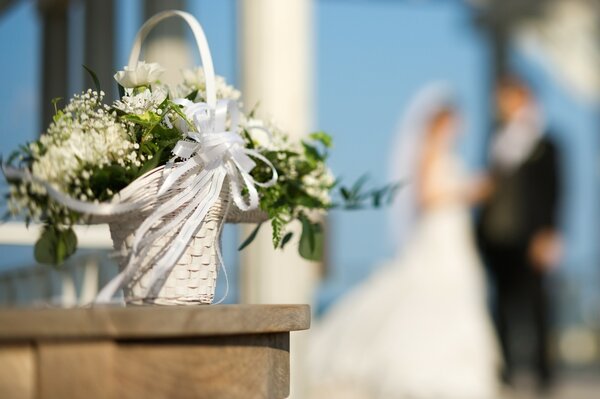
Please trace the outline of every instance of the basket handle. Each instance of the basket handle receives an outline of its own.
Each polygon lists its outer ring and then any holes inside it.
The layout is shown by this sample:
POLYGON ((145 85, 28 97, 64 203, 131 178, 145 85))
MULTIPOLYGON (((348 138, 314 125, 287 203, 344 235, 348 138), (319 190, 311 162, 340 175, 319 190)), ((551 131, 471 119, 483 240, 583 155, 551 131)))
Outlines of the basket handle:
POLYGON ((216 98, 215 77, 213 63, 207 40, 204 32, 200 24, 196 18, 189 13, 177 10, 168 10, 156 14, 147 20, 142 26, 138 32, 131 50, 128 63, 128 68, 135 68, 138 62, 142 44, 144 40, 152 29, 160 22, 165 19, 172 17, 180 17, 186 22, 191 29, 195 39, 200 55, 201 61, 204 71, 206 83, 206 99, 208 104, 211 108, 215 108, 216 104, 216 98))

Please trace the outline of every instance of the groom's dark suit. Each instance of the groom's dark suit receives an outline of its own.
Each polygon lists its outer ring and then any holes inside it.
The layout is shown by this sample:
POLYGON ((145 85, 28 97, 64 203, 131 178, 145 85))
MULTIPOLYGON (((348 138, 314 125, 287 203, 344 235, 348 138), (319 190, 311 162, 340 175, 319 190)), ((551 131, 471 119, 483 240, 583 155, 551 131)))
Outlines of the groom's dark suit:
POLYGON ((527 158, 522 163, 507 171, 498 168, 492 171, 495 179, 496 187, 494 194, 483 207, 477 228, 481 252, 490 270, 496 289, 496 306, 495 310, 498 332, 505 358, 507 377, 512 373, 513 360, 511 356, 514 342, 508 331, 514 331, 515 313, 525 313, 525 319, 533 322, 535 345, 536 367, 542 384, 549 383, 551 376, 551 368, 547 346, 549 317, 548 300, 545 285, 544 272, 538 271, 531 263, 528 254, 529 246, 535 234, 545 229, 555 229, 560 190, 558 156, 556 147, 545 135, 537 143, 527 158))

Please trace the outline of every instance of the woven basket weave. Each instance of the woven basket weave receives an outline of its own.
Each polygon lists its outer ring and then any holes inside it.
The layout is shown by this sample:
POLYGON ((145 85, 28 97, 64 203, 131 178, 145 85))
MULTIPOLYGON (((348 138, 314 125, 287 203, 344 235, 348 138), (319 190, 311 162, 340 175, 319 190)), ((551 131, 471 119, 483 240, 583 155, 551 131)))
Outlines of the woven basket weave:
MULTIPOLYGON (((153 271, 153 265, 161 251, 169 247, 172 236, 165 236, 158 240, 143 260, 133 279, 123 289, 124 298, 128 304, 156 304, 169 305, 192 304, 210 304, 213 300, 220 261, 217 252, 223 223, 258 223, 268 219, 266 214, 259 210, 243 212, 230 201, 229 185, 226 179, 218 200, 211 208, 180 259, 159 287, 149 287, 148 282, 153 271)), ((161 183, 163 167, 159 167, 141 177, 120 192, 119 201, 150 199, 150 203, 141 210, 116 217, 94 217, 91 223, 108 223, 118 264, 121 270, 127 265, 135 232, 155 207, 168 200, 176 191, 160 199, 156 194, 161 183)))

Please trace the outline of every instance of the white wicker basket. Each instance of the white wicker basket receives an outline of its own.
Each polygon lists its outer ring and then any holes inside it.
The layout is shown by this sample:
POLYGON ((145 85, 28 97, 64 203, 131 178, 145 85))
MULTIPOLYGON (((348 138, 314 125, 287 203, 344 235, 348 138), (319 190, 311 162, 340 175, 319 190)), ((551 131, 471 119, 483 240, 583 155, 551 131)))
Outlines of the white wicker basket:
MULTIPOLYGON (((267 215, 260 210, 242 211, 230 202, 230 189, 226 181, 217 201, 211 208, 188 245, 185 252, 169 274, 155 287, 148 287, 149 278, 153 270, 153 264, 157 257, 170 245, 173 235, 165 236, 158 240, 145 258, 133 277, 122 289, 126 303, 135 304, 153 304, 170 305, 193 304, 209 304, 213 302, 220 259, 220 238, 223 223, 259 223, 268 219, 267 215)), ((110 230, 117 261, 121 270, 127 265, 135 232, 148 215, 159 205, 178 193, 173 191, 167 195, 159 198, 156 194, 162 182, 163 167, 159 167, 141 177, 120 192, 118 197, 121 202, 149 198, 148 205, 138 211, 116 216, 94 216, 89 223, 108 223, 110 230)))
MULTIPOLYGON (((202 221, 198 221, 198 226, 184 253, 167 276, 162 276, 159 282, 153 287, 148 287, 153 271, 154 265, 159 256, 167 250, 178 231, 173 232, 154 241, 149 251, 139 263, 141 266, 134 271, 134 275, 127 278, 122 286, 126 303, 138 304, 145 303, 169 305, 192 304, 209 304, 213 301, 220 258, 220 237, 223 223, 255 223, 267 220, 266 214, 259 210, 243 212, 232 203, 228 178, 226 178, 218 199, 212 206, 202 221)), ((179 191, 171 189, 161 196, 156 195, 163 181, 163 166, 149 172, 132 183, 120 192, 115 198, 120 202, 146 202, 145 206, 137 211, 113 216, 94 216, 90 218, 89 223, 108 223, 119 265, 122 270, 127 266, 135 234, 138 228, 156 207, 171 199, 179 191)), ((163 19, 175 16, 180 17, 186 21, 192 30, 198 46, 206 75, 207 102, 213 106, 216 102, 213 66, 206 39, 200 25, 190 14, 179 11, 168 11, 156 15, 146 22, 139 31, 133 46, 129 62, 130 67, 136 65, 143 40, 152 28, 163 19)))

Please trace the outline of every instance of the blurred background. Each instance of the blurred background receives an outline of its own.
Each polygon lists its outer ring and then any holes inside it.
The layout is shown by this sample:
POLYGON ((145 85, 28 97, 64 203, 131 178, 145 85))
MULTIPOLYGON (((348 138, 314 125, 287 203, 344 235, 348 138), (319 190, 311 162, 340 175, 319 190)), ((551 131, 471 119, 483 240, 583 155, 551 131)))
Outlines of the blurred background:
MULTIPOLYGON (((117 96, 112 74, 125 65, 137 29, 146 18, 163 9, 184 9, 195 15, 206 30, 217 72, 243 91, 247 107, 260 100, 262 109, 298 136, 313 130, 323 130, 333 135, 335 144, 331 162, 332 171, 350 181, 367 172, 375 183, 384 183, 389 177, 389 147, 405 106, 417 90, 430 81, 449 81, 456 91, 466 123, 459 150, 473 172, 483 168, 494 117, 491 92, 497 75, 507 66, 530 81, 542 105, 563 158, 564 200, 561 222, 566 241, 564 260, 551 277, 557 305, 553 348, 573 393, 563 397, 595 398, 594 380, 600 380, 600 223, 600 2, 589 0, 373 0, 169 0, 0 0, 0 122, 0 154, 4 155, 43 132, 53 112, 51 98, 67 98, 89 86, 82 63, 97 72, 104 90, 112 97, 117 96)), ((327 218, 327 258, 320 266, 297 260, 294 253, 270 253, 268 234, 240 254, 236 248, 246 229, 228 225, 223 242, 231 289, 226 303, 312 302, 316 316, 395 253, 396 245, 389 237, 389 212, 370 211, 332 212, 327 218)), ((107 255, 111 244, 104 228, 82 229, 80 253, 60 270, 34 264, 31 247, 38 233, 17 220, 0 226, 0 304, 9 306, 48 302, 66 305, 88 302, 117 269, 107 255)), ((171 71, 199 62, 188 31, 177 22, 161 27, 146 48, 146 59, 159 61, 171 71)), ((302 397, 301 375, 292 388, 294 397, 302 397)), ((296 360, 295 371, 301 374, 302 360, 296 360)), ((225 291, 221 280, 217 298, 225 291)))

